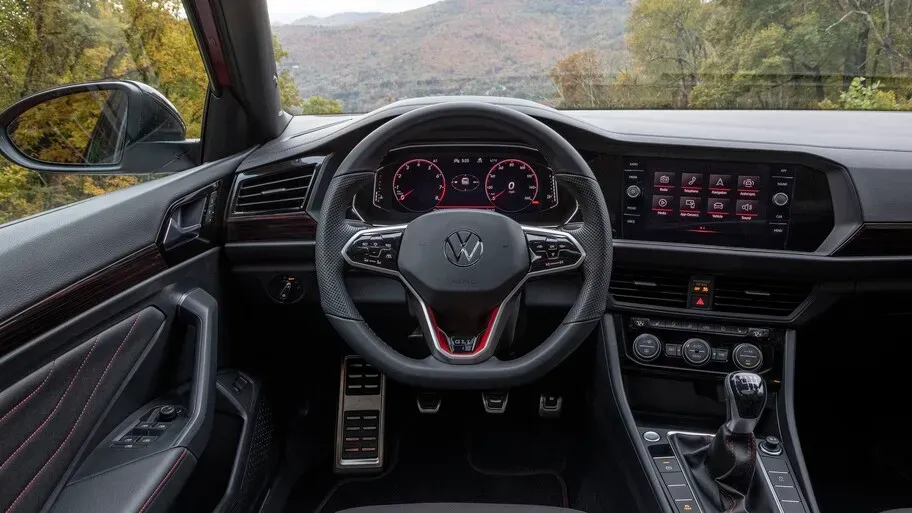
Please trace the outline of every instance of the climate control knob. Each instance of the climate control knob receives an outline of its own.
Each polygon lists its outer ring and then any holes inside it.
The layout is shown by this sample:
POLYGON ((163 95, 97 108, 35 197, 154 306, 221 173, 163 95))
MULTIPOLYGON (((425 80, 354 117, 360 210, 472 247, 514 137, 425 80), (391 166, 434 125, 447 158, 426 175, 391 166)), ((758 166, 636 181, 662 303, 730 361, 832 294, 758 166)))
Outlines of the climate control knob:
POLYGON ((651 334, 641 334, 633 341, 633 351, 638 358, 644 361, 650 361, 655 359, 661 354, 662 348, 662 343, 659 338, 651 334))
POLYGON ((685 360, 691 364, 697 366, 705 364, 712 357, 712 349, 708 342, 702 339, 697 338, 693 338, 686 341, 682 347, 682 354, 685 360))
POLYGON ((743 343, 734 348, 732 355, 734 363, 740 368, 744 370, 753 370, 758 368, 762 364, 763 358, 763 353, 756 345, 748 343, 743 343))

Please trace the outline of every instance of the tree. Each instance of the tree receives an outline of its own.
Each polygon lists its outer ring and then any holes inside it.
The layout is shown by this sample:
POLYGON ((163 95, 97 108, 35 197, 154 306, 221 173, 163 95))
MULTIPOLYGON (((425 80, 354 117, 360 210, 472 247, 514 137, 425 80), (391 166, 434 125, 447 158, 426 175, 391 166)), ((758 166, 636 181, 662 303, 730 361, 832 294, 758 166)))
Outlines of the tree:
POLYGON ((645 76, 650 78, 654 84, 667 91, 674 107, 685 108, 689 105, 691 92, 698 83, 699 73, 708 53, 704 31, 704 26, 709 13, 713 8, 710 2, 705 4, 700 0, 640 0, 634 6, 628 21, 627 44, 633 57, 645 76))
POLYGON ((312 96, 302 103, 302 114, 312 114, 316 115, 321 114, 341 114, 343 111, 341 102, 337 100, 316 96, 312 96))
POLYGON ((598 56, 594 50, 585 50, 570 55, 562 59, 551 69, 549 76, 555 84, 559 101, 558 107, 564 109, 595 109, 607 106, 609 100, 606 90, 607 80, 598 56))
POLYGON ((912 110, 912 101, 898 101, 894 91, 883 91, 881 82, 876 82, 869 86, 865 84, 866 78, 855 77, 847 90, 842 92, 836 102, 825 100, 820 104, 820 108, 827 109, 858 110, 912 110))

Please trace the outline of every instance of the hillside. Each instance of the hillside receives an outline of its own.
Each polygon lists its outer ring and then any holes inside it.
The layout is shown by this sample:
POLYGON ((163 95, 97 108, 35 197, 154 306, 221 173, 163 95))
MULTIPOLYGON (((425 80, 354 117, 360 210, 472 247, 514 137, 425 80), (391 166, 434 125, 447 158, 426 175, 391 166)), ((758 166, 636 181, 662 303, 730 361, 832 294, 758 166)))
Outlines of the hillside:
POLYGON ((398 99, 435 94, 464 94, 503 95, 546 101, 553 99, 554 89, 547 74, 558 60, 578 50, 592 48, 599 50, 606 64, 617 64, 626 54, 623 33, 629 9, 625 0, 445 0, 420 9, 383 16, 367 22, 338 26, 285 25, 274 27, 274 32, 289 55, 281 67, 290 68, 303 97, 323 96, 341 100, 346 112, 365 112, 398 99))
POLYGON ((368 12, 364 13, 358 12, 345 12, 324 17, 312 16, 307 16, 293 21, 290 25, 321 26, 338 26, 351 24, 365 21, 380 17, 385 15, 385 13, 377 12, 368 12))

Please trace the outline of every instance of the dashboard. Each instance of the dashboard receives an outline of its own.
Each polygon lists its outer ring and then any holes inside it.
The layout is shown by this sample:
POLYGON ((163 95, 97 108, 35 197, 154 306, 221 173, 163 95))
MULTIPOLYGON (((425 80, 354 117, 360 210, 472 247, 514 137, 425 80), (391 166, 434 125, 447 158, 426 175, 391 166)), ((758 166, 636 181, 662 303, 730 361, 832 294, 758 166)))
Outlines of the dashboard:
MULTIPOLYGON (((598 178, 612 217, 616 290, 608 306, 610 310, 705 316, 717 319, 759 319, 777 324, 803 322, 822 311, 838 294, 824 292, 875 289, 912 270, 912 175, 908 170, 912 141, 905 133, 906 119, 872 112, 556 111, 528 101, 500 98, 478 98, 529 114, 552 127, 578 150, 598 178), (728 302, 731 290, 750 291, 742 300, 768 306, 782 294, 792 294, 791 286, 813 287, 812 300, 790 313, 721 304, 704 313, 686 308, 689 278, 719 277, 720 298, 728 302), (860 135, 852 126, 867 126, 871 130, 860 135), (663 295, 662 302, 639 299, 663 295)), ((524 224, 551 227, 583 220, 572 193, 552 181, 554 171, 542 154, 504 131, 456 124, 430 129, 398 144, 377 167, 377 180, 354 192, 349 218, 381 226, 407 223, 428 211, 456 206, 498 211, 524 224), (514 161, 513 196, 505 193, 490 201, 505 185, 491 168, 514 161), (400 168, 414 158, 430 161, 404 170, 394 185, 393 180, 400 168), (554 205, 547 197, 547 186, 554 189, 554 205), (421 202, 408 201, 420 191, 421 202)), ((453 98, 408 99, 368 114, 293 118, 282 137, 263 145, 244 160, 229 195, 225 253, 236 265, 312 261, 315 230, 322 217, 322 201, 337 170, 355 144, 388 120, 421 107, 453 98), (247 195, 262 188, 289 200, 248 213, 247 195), (280 182, 301 175, 301 187, 265 187, 261 182, 280 182)), ((577 293, 571 282, 529 282, 526 299, 531 304, 552 305, 572 301, 577 293)), ((389 301, 403 292, 376 279, 353 277, 362 301, 389 301)), ((796 302, 807 298, 807 289, 795 289, 796 302)))
MULTIPOLYGON (((834 227, 833 207, 826 173, 784 160, 693 158, 664 151, 661 155, 590 153, 587 160, 599 179, 611 212, 616 237, 631 240, 782 250, 815 251, 834 227)), ((498 211, 521 223, 542 226, 558 226, 578 219, 576 199, 570 191, 562 190, 546 158, 534 148, 506 143, 458 143, 446 142, 408 145, 391 150, 376 173, 372 189, 360 191, 353 201, 354 211, 365 221, 377 225, 405 223, 428 211, 448 209, 480 209, 498 211)))

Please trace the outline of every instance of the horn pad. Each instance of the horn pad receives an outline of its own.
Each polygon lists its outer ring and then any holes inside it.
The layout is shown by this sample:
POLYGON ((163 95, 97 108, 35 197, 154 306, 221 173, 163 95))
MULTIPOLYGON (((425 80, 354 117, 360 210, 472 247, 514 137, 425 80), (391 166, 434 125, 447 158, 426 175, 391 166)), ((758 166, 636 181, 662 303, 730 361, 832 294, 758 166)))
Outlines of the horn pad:
POLYGON ((511 219, 498 213, 480 210, 447 210, 425 214, 408 224, 401 241, 398 264, 400 272, 430 309, 440 314, 462 318, 472 318, 489 313, 494 307, 498 306, 523 279, 529 270, 530 261, 525 235, 520 225, 511 219))

